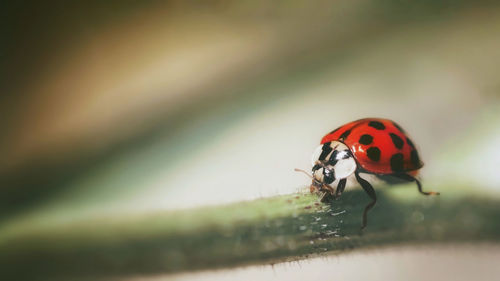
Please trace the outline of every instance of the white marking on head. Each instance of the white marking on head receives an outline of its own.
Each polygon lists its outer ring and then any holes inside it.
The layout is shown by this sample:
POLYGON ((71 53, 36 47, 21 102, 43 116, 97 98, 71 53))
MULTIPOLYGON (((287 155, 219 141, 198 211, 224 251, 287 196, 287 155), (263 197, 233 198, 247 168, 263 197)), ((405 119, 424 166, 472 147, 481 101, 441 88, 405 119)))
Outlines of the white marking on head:
POLYGON ((335 173, 336 178, 341 179, 346 178, 352 174, 356 169, 356 163, 353 157, 349 156, 348 158, 339 160, 334 167, 335 173))
POLYGON ((314 179, 315 179, 320 182, 323 182, 323 178, 324 178, 323 172, 324 168, 322 167, 318 169, 314 171, 313 170, 313 175, 314 179))
POLYGON ((328 178, 336 180, 346 178, 353 174, 357 167, 356 163, 351 153, 346 145, 338 141, 334 141, 326 145, 321 145, 315 149, 312 158, 312 166, 320 165, 313 171, 313 177, 320 182, 325 182, 328 178), (325 157, 320 157, 325 149, 330 150, 325 157))
POLYGON ((312 165, 311 163, 312 166, 316 165, 316 162, 319 158, 322 152, 323 145, 321 145, 317 147, 314 151, 312 155, 311 161, 312 165))

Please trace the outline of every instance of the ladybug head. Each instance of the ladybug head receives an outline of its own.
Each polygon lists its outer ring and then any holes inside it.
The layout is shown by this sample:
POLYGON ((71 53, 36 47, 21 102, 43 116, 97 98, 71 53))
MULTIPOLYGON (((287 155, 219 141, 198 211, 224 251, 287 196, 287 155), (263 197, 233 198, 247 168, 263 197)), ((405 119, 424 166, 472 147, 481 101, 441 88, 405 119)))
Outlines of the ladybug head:
POLYGON ((335 180, 346 178, 352 174, 357 168, 356 162, 350 150, 343 142, 333 141, 322 144, 318 147, 313 154, 312 159, 312 169, 313 181, 312 185, 321 189, 321 186, 332 184, 335 180))

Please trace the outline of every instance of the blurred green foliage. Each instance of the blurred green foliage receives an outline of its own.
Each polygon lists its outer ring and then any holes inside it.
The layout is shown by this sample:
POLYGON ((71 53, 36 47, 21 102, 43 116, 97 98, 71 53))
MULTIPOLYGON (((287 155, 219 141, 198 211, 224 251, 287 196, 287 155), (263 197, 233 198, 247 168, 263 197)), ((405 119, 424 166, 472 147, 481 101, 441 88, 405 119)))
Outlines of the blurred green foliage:
POLYGON ((452 186, 439 188, 442 192, 441 197, 425 197, 407 185, 378 191, 378 203, 369 215, 369 225, 364 231, 360 230, 361 215, 364 206, 369 200, 361 189, 345 193, 341 199, 328 204, 319 203, 315 195, 300 193, 221 206, 137 216, 101 218, 88 221, 48 225, 14 225, 0 233, 0 275, 4 281, 11 278, 31 280, 35 277, 48 280, 61 279, 77 276, 84 279, 107 278, 131 275, 175 272, 200 269, 228 267, 249 264, 273 263, 298 259, 312 255, 356 249, 377 245, 407 243, 473 241, 498 241, 500 237, 500 200, 495 197, 481 197, 452 186))

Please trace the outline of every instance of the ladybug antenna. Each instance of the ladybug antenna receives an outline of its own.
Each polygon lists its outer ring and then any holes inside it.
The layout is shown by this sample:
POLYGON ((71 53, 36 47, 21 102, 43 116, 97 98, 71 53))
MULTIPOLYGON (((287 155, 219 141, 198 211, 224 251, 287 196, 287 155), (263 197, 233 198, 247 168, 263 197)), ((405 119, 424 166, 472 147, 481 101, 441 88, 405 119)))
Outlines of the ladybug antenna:
POLYGON ((314 180, 312 176, 313 175, 311 175, 305 171, 301 169, 295 168, 294 171, 299 172, 301 172, 305 174, 309 177, 314 180))

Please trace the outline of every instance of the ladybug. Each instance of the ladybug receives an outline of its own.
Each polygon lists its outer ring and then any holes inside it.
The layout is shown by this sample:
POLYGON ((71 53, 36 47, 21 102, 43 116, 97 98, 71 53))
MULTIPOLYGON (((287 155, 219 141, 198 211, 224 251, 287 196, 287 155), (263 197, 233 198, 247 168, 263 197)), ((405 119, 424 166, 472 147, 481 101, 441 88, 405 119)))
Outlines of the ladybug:
POLYGON ((321 140, 321 145, 313 152, 312 165, 312 177, 311 192, 323 192, 322 201, 327 201, 332 198, 336 199, 340 197, 345 188, 348 179, 357 181, 372 200, 365 208, 363 214, 362 229, 367 226, 367 213, 376 203, 377 199, 376 194, 370 182, 360 176, 361 173, 371 175, 389 183, 400 182, 415 182, 420 193, 427 195, 439 195, 439 192, 423 192, 421 182, 416 178, 419 169, 423 166, 416 148, 414 144, 402 128, 395 122, 387 119, 373 118, 365 118, 345 124, 325 135, 321 140), (336 190, 330 185, 336 181, 336 190))

